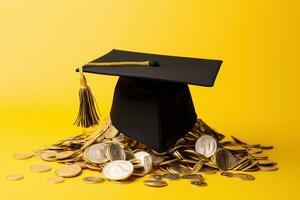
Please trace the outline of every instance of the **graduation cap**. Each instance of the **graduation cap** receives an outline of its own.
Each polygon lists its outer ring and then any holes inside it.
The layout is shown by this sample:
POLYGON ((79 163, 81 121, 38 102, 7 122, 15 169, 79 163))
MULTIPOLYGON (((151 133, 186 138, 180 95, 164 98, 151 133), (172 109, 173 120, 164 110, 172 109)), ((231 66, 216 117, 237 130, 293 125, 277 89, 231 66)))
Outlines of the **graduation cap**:
POLYGON ((157 151, 160 152, 165 150, 192 129, 195 124, 197 117, 189 89, 188 84, 210 87, 214 85, 215 80, 222 62, 221 60, 217 60, 193 58, 142 53, 119 50, 113 50, 105 55, 98 58, 76 70, 81 75, 80 101, 80 106, 78 115, 74 124, 78 126, 88 127, 97 124, 99 120, 94 98, 86 82, 86 79, 83 73, 89 73, 119 76, 115 89, 110 115, 112 123, 120 132, 145 144, 157 151))

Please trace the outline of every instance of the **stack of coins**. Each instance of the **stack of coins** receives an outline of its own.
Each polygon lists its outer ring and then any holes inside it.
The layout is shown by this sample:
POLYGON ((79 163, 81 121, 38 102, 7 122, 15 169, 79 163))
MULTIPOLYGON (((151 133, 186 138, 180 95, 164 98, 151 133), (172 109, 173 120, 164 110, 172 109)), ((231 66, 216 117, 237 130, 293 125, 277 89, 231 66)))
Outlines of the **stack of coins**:
MULTIPOLYGON (((273 171, 277 170, 277 163, 268 159, 262 152, 273 148, 273 146, 256 144, 249 144, 236 138, 231 135, 232 140, 225 140, 225 136, 217 132, 211 128, 200 119, 198 119, 193 129, 175 143, 168 151, 162 152, 158 152, 131 138, 127 137, 116 129, 111 122, 107 122, 104 127, 91 133, 84 133, 63 139, 48 147, 35 150, 34 155, 43 160, 49 162, 57 162, 66 164, 66 166, 55 171, 56 176, 47 180, 52 183, 63 182, 63 178, 68 178, 78 176, 82 170, 91 170, 98 171, 107 179, 115 182, 122 183, 128 182, 142 176, 149 175, 147 180, 143 181, 145 185, 155 187, 162 187, 168 185, 167 181, 172 181, 182 179, 190 180, 191 185, 198 186, 206 186, 207 184, 203 175, 214 174, 220 171, 222 176, 238 178, 242 180, 254 180, 255 177, 243 172, 264 171, 273 171), (243 171, 238 173, 234 171, 243 171)), ((98 177, 86 177, 82 180, 87 183, 95 183, 102 182, 104 178, 98 177)), ((14 155, 14 159, 29 159, 34 154, 21 152, 14 155)), ((46 171, 52 168, 37 166, 32 170, 39 171, 46 171)))

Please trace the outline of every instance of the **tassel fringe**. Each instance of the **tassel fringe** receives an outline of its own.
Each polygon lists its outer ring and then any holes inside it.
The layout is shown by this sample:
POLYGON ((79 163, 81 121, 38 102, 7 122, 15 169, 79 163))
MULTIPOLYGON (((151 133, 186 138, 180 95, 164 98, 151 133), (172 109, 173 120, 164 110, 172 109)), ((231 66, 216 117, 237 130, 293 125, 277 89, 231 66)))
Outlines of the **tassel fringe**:
POLYGON ((99 123, 99 117, 97 113, 96 104, 96 102, 88 85, 87 84, 85 76, 81 73, 80 74, 81 76, 80 81, 81 87, 79 91, 79 98, 80 102, 79 111, 76 119, 74 123, 74 125, 83 127, 85 128, 90 127, 99 123))

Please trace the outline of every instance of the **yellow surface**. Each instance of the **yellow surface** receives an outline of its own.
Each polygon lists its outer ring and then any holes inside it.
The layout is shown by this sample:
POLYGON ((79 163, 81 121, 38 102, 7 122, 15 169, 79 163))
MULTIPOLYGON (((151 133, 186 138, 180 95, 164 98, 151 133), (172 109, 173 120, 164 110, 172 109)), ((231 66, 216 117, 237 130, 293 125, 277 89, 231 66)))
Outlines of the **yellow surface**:
MULTIPOLYGON (((136 1, 76 1, 53 0, 49 1, 19 0, 0 0, 0 129, 1 133, 0 148, 0 199, 156 199, 284 199, 299 199, 299 122, 300 117, 299 102, 299 6, 297 1, 262 0, 242 1, 235 0, 183 1, 166 0, 136 1), (66 180, 64 184, 51 185, 46 182, 47 178, 53 175, 53 171, 42 174, 31 173, 29 169, 30 165, 43 162, 36 159, 22 161, 12 160, 12 154, 18 151, 30 150, 41 145, 52 143, 62 138, 82 131, 72 126, 77 111, 78 101, 78 79, 75 68, 109 51, 113 48, 154 53, 220 59, 224 61, 214 88, 190 87, 198 115, 210 125, 228 136, 233 135, 251 143, 273 144, 276 148, 267 154, 279 163, 280 171, 267 173, 254 173, 257 179, 253 182, 245 182, 234 179, 227 179, 218 175, 205 176, 209 185, 205 188, 191 187, 187 181, 170 182, 167 188, 153 188, 145 187, 140 180, 132 184, 120 185, 107 182, 97 185, 89 185, 81 182, 82 176, 97 172, 85 172, 80 177, 66 180), (4 177, 11 172, 19 172, 25 175, 24 180, 17 182, 7 182, 4 177)), ((88 81, 98 101, 103 116, 108 116, 116 77, 88 75, 88 81)), ((52 164, 54 170, 60 165, 52 164)))

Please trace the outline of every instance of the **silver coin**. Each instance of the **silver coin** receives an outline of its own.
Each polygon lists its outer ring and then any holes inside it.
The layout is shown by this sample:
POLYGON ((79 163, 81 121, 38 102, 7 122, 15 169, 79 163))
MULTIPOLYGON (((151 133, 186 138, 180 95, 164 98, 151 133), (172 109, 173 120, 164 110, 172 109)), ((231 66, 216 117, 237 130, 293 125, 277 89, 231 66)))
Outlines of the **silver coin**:
POLYGON ((217 148, 217 144, 215 139, 212 137, 208 135, 203 135, 205 136, 202 136, 197 140, 195 144, 195 148, 196 152, 202 155, 203 155, 208 158, 212 156, 215 152, 217 148))
POLYGON ((123 180, 129 177, 133 172, 134 168, 131 162, 130 161, 120 160, 114 160, 116 161, 112 161, 105 165, 102 171, 103 175, 108 179, 113 180, 123 180))
POLYGON ((124 151, 121 147, 121 146, 115 143, 109 143, 106 148, 106 155, 111 161, 118 160, 124 160, 126 159, 126 155, 124 151))
POLYGON ((91 146, 85 149, 84 154, 84 158, 89 162, 91 162, 97 164, 103 163, 107 161, 107 156, 106 158, 105 152, 106 144, 100 143, 92 145, 91 146))
POLYGON ((218 149, 215 155, 216 155, 216 163, 217 165, 221 170, 226 171, 230 169, 236 162, 236 160, 235 158, 229 150, 223 149, 218 149))
POLYGON ((140 162, 140 163, 144 168, 144 173, 148 173, 152 168, 153 164, 153 162, 152 158, 150 154, 144 151, 140 151, 135 153, 134 154, 135 158, 137 158, 140 162))

